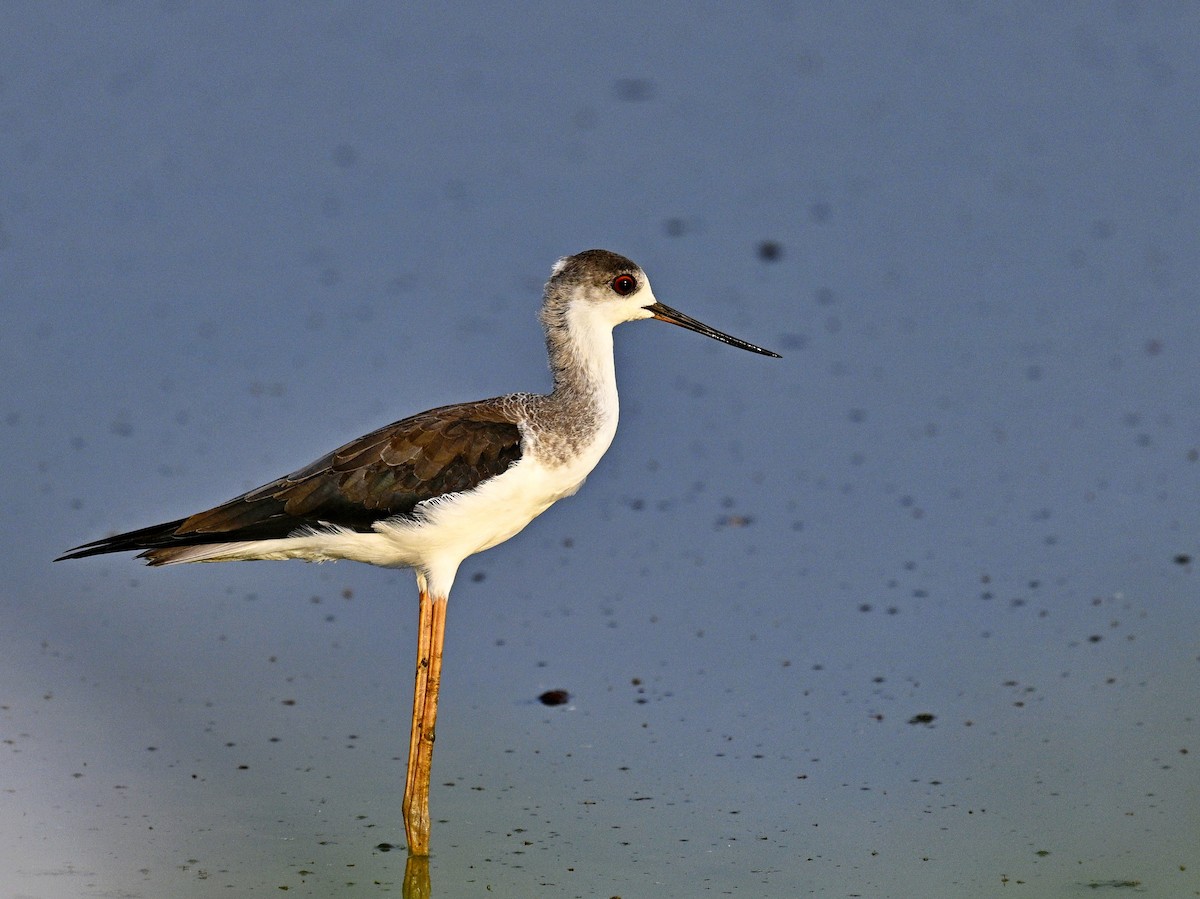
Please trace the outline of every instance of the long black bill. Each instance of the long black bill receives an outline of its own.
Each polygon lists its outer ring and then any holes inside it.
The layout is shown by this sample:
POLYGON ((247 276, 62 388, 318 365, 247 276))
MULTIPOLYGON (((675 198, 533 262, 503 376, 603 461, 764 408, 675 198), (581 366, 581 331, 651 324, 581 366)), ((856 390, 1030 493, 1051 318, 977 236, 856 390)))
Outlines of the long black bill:
POLYGON ((735 347, 774 358, 782 358, 779 354, 754 345, 719 331, 661 303, 657 302, 646 307, 656 319, 678 325, 735 347))

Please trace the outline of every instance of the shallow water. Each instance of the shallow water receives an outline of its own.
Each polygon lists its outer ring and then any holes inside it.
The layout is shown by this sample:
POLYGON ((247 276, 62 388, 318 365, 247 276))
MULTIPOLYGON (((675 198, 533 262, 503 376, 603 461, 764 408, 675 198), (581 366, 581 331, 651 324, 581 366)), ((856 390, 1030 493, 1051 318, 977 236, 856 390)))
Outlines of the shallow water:
POLYGON ((108 5, 81 15, 29 4, 0 33, 0 291, 12 299, 0 341, 10 373, 3 405, 5 578, 0 639, 0 894, 13 897, 401 894, 406 873, 401 814, 416 606, 412 575, 344 564, 252 563, 150 571, 119 557, 50 565, 68 545, 205 507, 305 463, 346 438, 434 404, 547 385, 535 316, 539 287, 556 255, 604 244, 644 264, 662 301, 785 356, 769 361, 648 322, 616 332, 623 421, 613 448, 583 489, 512 541, 465 563, 451 603, 433 790, 432 896, 1186 896, 1200 894, 1197 695, 1198 358, 1195 68, 1189 7, 1091 7, 1086 14, 957 5, 936 15, 894 6, 645 14, 617 4, 601 41, 592 15, 549 7, 524 20, 467 6, 432 17, 379 5, 307 10, 261 4, 235 15, 173 3, 108 5))

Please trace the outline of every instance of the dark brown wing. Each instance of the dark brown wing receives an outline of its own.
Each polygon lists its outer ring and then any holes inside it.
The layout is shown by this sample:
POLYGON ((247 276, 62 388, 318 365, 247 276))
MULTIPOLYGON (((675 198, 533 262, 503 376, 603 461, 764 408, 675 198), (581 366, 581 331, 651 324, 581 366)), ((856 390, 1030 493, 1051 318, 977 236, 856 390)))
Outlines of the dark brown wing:
POLYGON ((194 545, 284 538, 305 527, 333 525, 367 532, 383 518, 413 515, 417 504, 444 494, 469 490, 505 471, 521 457, 520 431, 502 398, 437 408, 389 425, 350 442, 300 470, 210 509, 185 518, 95 541, 67 551, 60 560, 106 553, 194 545))

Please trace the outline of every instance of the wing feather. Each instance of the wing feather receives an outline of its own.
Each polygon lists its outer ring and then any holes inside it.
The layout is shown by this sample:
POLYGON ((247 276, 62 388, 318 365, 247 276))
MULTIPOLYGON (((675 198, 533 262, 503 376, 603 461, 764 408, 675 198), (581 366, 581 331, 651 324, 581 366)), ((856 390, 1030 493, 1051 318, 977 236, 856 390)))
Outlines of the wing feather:
POLYGON ((308 528, 332 525, 368 532, 379 519, 417 515, 417 505, 445 494, 469 490, 507 470, 522 457, 521 434, 506 397, 442 407, 394 423, 356 439, 307 466, 213 508, 185 518, 98 540, 67 551, 61 558, 76 558, 103 553, 283 538, 308 528))

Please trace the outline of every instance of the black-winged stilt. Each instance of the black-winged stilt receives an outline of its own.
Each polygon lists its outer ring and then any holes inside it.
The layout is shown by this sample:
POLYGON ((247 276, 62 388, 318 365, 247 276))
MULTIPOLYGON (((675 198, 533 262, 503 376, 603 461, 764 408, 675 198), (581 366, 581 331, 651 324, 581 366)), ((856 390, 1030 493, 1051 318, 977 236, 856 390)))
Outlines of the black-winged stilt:
POLYGON ((83 544, 59 557, 67 559, 134 550, 152 566, 192 562, 294 559, 313 561, 345 559, 385 566, 414 568, 420 596, 417 665, 404 811, 409 854, 428 855, 430 825, 428 795, 448 596, 462 560, 511 538, 554 502, 575 493, 609 447, 617 428, 618 410, 612 331, 621 322, 652 318, 676 324, 742 349, 778 358, 778 354, 731 337, 656 301, 643 269, 626 258, 605 250, 590 250, 558 261, 545 287, 542 315, 554 388, 549 395, 519 393, 434 409, 386 426, 349 443, 304 468, 208 510, 187 517, 83 544))

